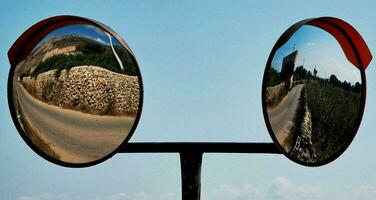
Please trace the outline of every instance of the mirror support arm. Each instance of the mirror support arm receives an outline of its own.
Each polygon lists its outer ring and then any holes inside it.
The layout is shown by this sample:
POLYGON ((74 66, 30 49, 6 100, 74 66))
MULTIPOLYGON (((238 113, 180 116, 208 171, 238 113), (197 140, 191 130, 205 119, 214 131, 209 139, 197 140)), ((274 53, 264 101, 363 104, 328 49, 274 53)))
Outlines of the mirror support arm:
POLYGON ((129 142, 117 152, 119 153, 175 153, 192 152, 194 151, 204 153, 252 153, 275 154, 280 154, 282 153, 277 147, 274 143, 257 143, 225 142, 129 142))
POLYGON ((181 169, 182 191, 182 200, 200 200, 201 186, 201 173, 202 155, 205 153, 251 153, 274 154, 281 154, 281 151, 276 147, 274 143, 219 143, 209 142, 205 143, 197 142, 169 142, 157 143, 159 142, 142 143, 130 142, 118 151, 121 153, 179 153, 180 157, 181 169))

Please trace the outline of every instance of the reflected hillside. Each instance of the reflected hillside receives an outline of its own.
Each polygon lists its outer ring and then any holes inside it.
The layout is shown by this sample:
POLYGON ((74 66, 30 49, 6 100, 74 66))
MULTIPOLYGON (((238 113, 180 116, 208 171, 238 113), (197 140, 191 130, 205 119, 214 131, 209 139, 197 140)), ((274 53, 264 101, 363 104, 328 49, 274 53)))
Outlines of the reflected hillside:
POLYGON ((131 76, 136 76, 136 70, 131 56, 124 47, 113 45, 114 49, 118 55, 124 67, 123 71, 116 59, 111 46, 90 38, 72 34, 61 36, 51 38, 38 46, 31 53, 19 67, 19 72, 22 73, 21 76, 31 76, 35 77, 39 74, 53 69, 57 69, 57 74, 64 69, 69 69, 75 66, 90 65, 99 66, 114 72, 124 74, 131 76))
POLYGON ((52 38, 46 41, 33 50, 31 54, 21 65, 16 76, 18 76, 18 80, 31 95, 45 102, 63 107, 77 110, 94 114, 117 115, 121 114, 136 115, 138 108, 139 90, 138 79, 135 72, 137 72, 130 54, 121 46, 111 46, 86 37, 71 34, 52 38), (121 66, 115 56, 114 51, 120 59, 121 66))

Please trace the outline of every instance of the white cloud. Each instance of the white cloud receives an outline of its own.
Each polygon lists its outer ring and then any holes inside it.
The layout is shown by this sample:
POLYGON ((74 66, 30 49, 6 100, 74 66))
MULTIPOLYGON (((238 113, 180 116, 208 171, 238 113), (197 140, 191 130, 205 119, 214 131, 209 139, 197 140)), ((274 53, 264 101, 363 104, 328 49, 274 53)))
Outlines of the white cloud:
POLYGON ((81 199, 81 197, 77 195, 73 195, 62 193, 64 194, 59 194, 55 195, 47 193, 43 193, 34 195, 26 196, 22 196, 17 199, 20 200, 76 200, 81 199))
POLYGON ((101 43, 106 44, 107 44, 105 41, 98 37, 95 39, 95 40, 101 43))
POLYGON ((97 33, 103 36, 106 36, 104 31, 101 29, 95 26, 91 25, 87 25, 89 24, 83 26, 89 29, 93 30, 97 33))
POLYGON ((136 193, 135 196, 134 194, 132 199, 135 200, 151 200, 152 198, 152 196, 144 192, 139 192, 141 193, 136 193))
POLYGON ((258 200, 265 199, 265 194, 267 194, 267 190, 264 188, 249 184, 245 184, 239 187, 229 185, 221 184, 218 189, 214 190, 215 191, 207 192, 203 191, 202 198, 204 200, 213 200, 217 199, 222 200, 243 200, 254 199, 258 200))
POLYGON ((110 200, 121 200, 129 198, 127 197, 129 196, 125 193, 119 193, 117 194, 111 195, 107 198, 110 200))
POLYGON ((317 44, 313 42, 309 42, 305 45, 308 47, 311 47, 316 45, 317 44))
POLYGON ((281 189, 286 189, 290 187, 291 185, 290 181, 285 177, 281 176, 279 177, 278 177, 273 180, 273 184, 276 188, 281 189))
POLYGON ((285 177, 276 177, 268 187, 256 186, 258 185, 245 184, 241 186, 221 185, 216 189, 212 191, 203 191, 203 200, 243 200, 253 199, 258 200, 299 200, 303 199, 308 200, 327 200, 338 199, 345 200, 358 199, 367 200, 376 199, 376 186, 371 185, 355 187, 337 187, 333 186, 329 187, 324 187, 321 185, 308 185, 294 184, 285 177))
POLYGON ((160 199, 163 200, 174 200, 178 199, 178 197, 176 193, 168 193, 164 195, 162 195, 160 199))
POLYGON ((112 194, 106 195, 89 195, 83 196, 85 195, 65 194, 56 194, 44 193, 32 195, 25 195, 21 196, 16 200, 174 200, 178 199, 177 195, 174 193, 169 193, 161 195, 155 195, 149 194, 145 192, 139 192, 131 194, 121 192, 121 193, 112 194))
MULTIPOLYGON (((243 185, 237 186, 226 184, 222 184, 213 190, 207 191, 202 191, 202 200, 273 200, 330 200, 334 199, 349 200, 357 199, 366 200, 372 200, 376 199, 376 185, 361 185, 357 187, 335 186, 301 184, 294 184, 287 177, 280 176, 272 180, 270 186, 263 186, 251 184, 248 183, 243 185)), ((20 196, 17 200, 99 200, 175 200, 181 198, 181 193, 168 193, 160 195, 151 194, 146 192, 138 192, 134 193, 120 193, 105 195, 95 195, 89 196, 70 194, 53 194, 45 193, 34 195, 28 195, 20 196)))

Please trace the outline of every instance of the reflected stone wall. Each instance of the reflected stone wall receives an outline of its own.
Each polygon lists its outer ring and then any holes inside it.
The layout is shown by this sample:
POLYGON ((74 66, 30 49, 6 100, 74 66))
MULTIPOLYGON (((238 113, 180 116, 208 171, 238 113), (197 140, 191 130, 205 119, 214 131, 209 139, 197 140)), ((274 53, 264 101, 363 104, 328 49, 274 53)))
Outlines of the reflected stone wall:
POLYGON ((278 85, 266 88, 266 102, 268 107, 272 107, 279 103, 282 99, 287 93, 288 92, 285 85, 285 82, 283 82, 278 85))
POLYGON ((128 114, 135 115, 138 111, 140 95, 138 77, 120 74, 95 66, 79 66, 66 70, 62 70, 60 75, 55 79, 55 74, 56 70, 52 70, 39 74, 36 78, 28 77, 24 77, 21 82, 25 89, 33 96, 42 101, 59 106, 93 114, 116 115, 128 114))

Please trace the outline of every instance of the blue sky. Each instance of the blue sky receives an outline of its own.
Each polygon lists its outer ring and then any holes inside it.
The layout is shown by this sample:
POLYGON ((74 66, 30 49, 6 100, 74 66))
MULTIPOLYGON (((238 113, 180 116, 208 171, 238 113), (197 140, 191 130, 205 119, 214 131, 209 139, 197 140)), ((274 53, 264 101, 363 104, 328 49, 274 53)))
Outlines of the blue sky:
MULTIPOLYGON (((105 32, 98 28, 94 26, 90 25, 77 24, 75 25, 70 25, 62 27, 51 32, 47 35, 39 42, 37 46, 42 44, 47 40, 53 37, 72 34, 79 35, 85 37, 90 38, 99 42, 109 45, 110 43, 109 39, 105 32)), ((113 44, 116 45, 120 45, 119 41, 118 41, 113 37, 112 36, 113 44)))
MULTIPOLYGON (((44 200, 49 199, 127 199, 131 200, 160 199, 180 199, 180 176, 178 154, 118 154, 105 162, 89 168, 73 169, 57 166, 46 161, 30 150, 16 131, 9 113, 6 95, 6 87, 9 65, 6 52, 23 31, 38 21, 52 16, 66 14, 79 15, 97 20, 111 27, 125 39, 136 56, 143 76, 145 95, 143 114, 132 141, 177 141, 272 142, 265 126, 261 105, 261 88, 263 72, 271 49, 278 38, 291 24, 306 18, 324 16, 333 16, 341 18, 352 24, 363 36, 372 51, 376 48, 375 1, 267 1, 213 1, 105 1, 80 2, 76 1, 53 2, 49 1, 9 1, 0 3, 0 25, 3 29, 0 39, 0 95, 0 199, 44 200)), ((334 162, 320 168, 309 168, 300 166, 279 155, 208 154, 204 156, 202 176, 202 193, 205 200, 222 199, 226 200, 265 199, 375 199, 376 195, 376 137, 375 133, 376 104, 376 69, 372 61, 367 70, 367 102, 365 114, 357 136, 344 154, 334 162)))
POLYGON ((314 68, 316 68, 318 72, 317 76, 327 79, 333 74, 336 75, 339 80, 349 82, 353 84, 357 82, 361 82, 361 78, 359 69, 349 62, 339 44, 334 37, 325 31, 316 27, 308 25, 305 25, 295 32, 293 36, 282 46, 277 50, 272 62, 272 66, 279 71, 281 70, 283 58, 289 54, 294 50, 298 50, 298 53, 295 64, 296 67, 302 65, 313 74, 314 68))

